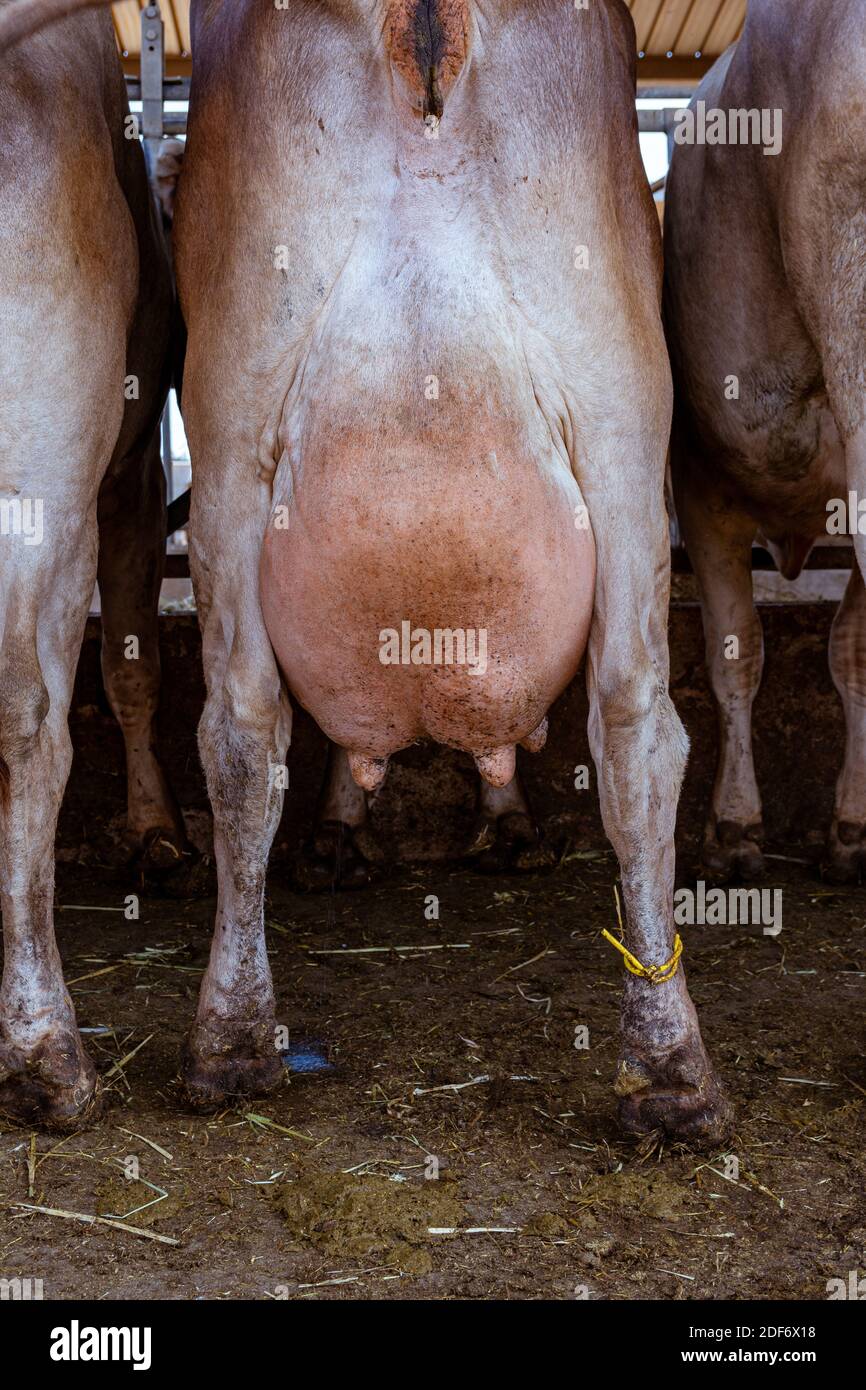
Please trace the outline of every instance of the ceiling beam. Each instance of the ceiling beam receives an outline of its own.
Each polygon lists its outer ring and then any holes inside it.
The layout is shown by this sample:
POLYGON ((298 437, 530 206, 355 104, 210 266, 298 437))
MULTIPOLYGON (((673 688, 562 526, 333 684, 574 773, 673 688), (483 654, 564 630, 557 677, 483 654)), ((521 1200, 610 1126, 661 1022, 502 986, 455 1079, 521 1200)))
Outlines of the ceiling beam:
POLYGON ((694 87, 698 85, 715 61, 712 57, 690 58, 675 57, 669 58, 648 55, 638 59, 637 72, 639 85, 662 85, 674 83, 694 87))
MULTIPOLYGON (((190 77, 192 69, 192 58, 166 55, 165 64, 165 73, 167 77, 190 77)), ((140 62, 138 54, 132 54, 121 58, 123 69, 126 74, 137 77, 140 71, 140 62)))

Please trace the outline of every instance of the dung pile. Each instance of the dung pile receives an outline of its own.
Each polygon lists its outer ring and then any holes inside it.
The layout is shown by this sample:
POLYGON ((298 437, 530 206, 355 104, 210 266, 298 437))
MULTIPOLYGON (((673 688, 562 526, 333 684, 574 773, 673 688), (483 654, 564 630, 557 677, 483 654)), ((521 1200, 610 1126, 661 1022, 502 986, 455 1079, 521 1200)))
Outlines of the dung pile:
POLYGON ((465 1221, 465 1209, 448 1182, 441 1180, 395 1181, 385 1177, 309 1171, 301 1173, 296 1180, 279 1184, 274 1190, 272 1200, 284 1220, 294 1243, 310 1245, 334 1260, 357 1259, 392 1265, 410 1274, 426 1274, 434 1267, 429 1247, 444 1237, 429 1234, 429 1228, 457 1228, 465 1221))
POLYGON ((124 1220, 140 1228, 146 1228, 169 1217, 175 1216, 183 1210, 183 1193, 178 1191, 172 1191, 165 1197, 161 1197, 161 1191, 144 1182, 125 1179, 122 1175, 114 1176, 98 1189, 96 1204, 96 1214, 110 1218, 124 1220))
POLYGON ((694 1198, 675 1173, 660 1169, 621 1171, 594 1177, 584 1188, 585 1204, 587 1208, 613 1208, 624 1214, 640 1219, 648 1218, 663 1221, 677 1221, 694 1203, 694 1198))

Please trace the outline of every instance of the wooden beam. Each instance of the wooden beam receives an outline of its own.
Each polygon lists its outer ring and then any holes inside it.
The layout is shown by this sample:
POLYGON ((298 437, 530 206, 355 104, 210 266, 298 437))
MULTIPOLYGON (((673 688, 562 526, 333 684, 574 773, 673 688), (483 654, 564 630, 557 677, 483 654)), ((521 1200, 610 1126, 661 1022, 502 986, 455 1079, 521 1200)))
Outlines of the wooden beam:
MULTIPOLYGON (((192 69, 192 57, 173 57, 167 54, 165 62, 166 77, 190 77, 192 69)), ((125 56, 121 55, 123 69, 126 74, 137 77, 140 71, 140 62, 138 53, 125 56)))
POLYGON ((674 57, 669 59, 662 56, 648 55, 642 58, 638 58, 637 73, 639 87, 645 85, 660 85, 681 84, 685 87, 692 88, 696 87, 715 62, 713 57, 690 58, 674 57))

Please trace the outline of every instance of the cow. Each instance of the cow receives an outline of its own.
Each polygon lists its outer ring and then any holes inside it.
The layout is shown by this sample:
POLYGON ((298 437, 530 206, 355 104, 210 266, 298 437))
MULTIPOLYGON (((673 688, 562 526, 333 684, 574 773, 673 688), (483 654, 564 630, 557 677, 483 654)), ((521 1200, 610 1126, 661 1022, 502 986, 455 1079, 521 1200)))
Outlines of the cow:
MULTIPOLYGON (((751 0, 743 35, 707 74, 678 133, 666 194, 664 307, 676 389, 672 463, 677 513, 701 592, 709 676, 718 708, 721 747, 704 841, 704 863, 719 877, 755 878, 764 872, 761 801, 753 765, 751 711, 762 673, 764 643, 752 595, 751 548, 757 538, 769 547, 786 579, 797 577, 816 539, 826 535, 835 500, 866 489, 866 0, 800 0, 794 26, 785 0, 751 0)), ((835 882, 856 881, 863 869, 866 796, 864 673, 866 536, 854 533, 855 564, 832 630, 829 663, 847 718, 847 739, 824 860, 824 873, 835 882)))
MULTIPOLYGON (((382 856, 371 826, 370 797, 352 778, 345 750, 328 741, 324 773, 312 834, 303 840, 293 861, 293 886, 308 893, 367 888, 374 873, 373 862, 382 856)), ((517 771, 508 786, 498 789, 479 778, 474 820, 461 857, 483 873, 532 873, 552 868, 556 859, 551 847, 544 843, 533 815, 522 778, 517 771)), ((165 138, 159 149, 154 181, 165 231, 169 232, 173 224, 176 194, 183 163, 184 141, 165 138)), ((180 331, 178 337, 179 360, 175 378, 179 390, 184 346, 180 331)))
MULTIPOLYGON (((76 665, 95 581, 98 577, 102 617, 102 660, 106 691, 125 738, 129 834, 144 861, 174 865, 188 852, 183 820, 155 751, 154 723, 159 687, 157 605, 165 544, 165 508, 158 426, 167 387, 173 291, 138 140, 129 137, 128 106, 110 16, 82 13, 0 52, 0 555, 0 899, 3 913, 4 965, 0 995, 0 1113, 64 1129, 82 1123, 99 1106, 96 1072, 81 1043, 55 940, 53 921, 55 828, 71 760, 68 716, 76 665)), ((14 10, 0 9, 0 33, 14 10)))
MULTIPOLYGON (((187 145, 175 210, 174 255, 188 339, 183 407, 194 470, 189 557, 202 630, 207 696, 198 738, 213 810, 219 893, 215 936, 182 1069, 190 1101, 205 1108, 277 1086, 284 1069, 275 1045, 275 1004, 262 918, 268 854, 281 812, 293 697, 342 751, 354 785, 375 792, 395 752, 422 738, 470 752, 488 786, 501 792, 513 784, 516 745, 540 746, 549 707, 586 658, 590 739, 605 826, 620 862, 631 969, 624 981, 621 1054, 615 1086, 625 1130, 713 1143, 728 1126, 728 1106, 701 1039, 673 928, 674 825, 688 742, 669 695, 668 613, 670 561, 664 482, 673 393, 661 322, 661 237, 637 142, 635 27, 622 0, 601 0, 586 8, 545 0, 301 0, 283 8, 252 0, 192 0, 194 66, 187 145)), ((40 22, 51 14, 50 0, 18 0, 40 22)))
MULTIPOLYGON (((382 858, 371 824, 370 797, 352 778, 345 750, 328 741, 324 772, 312 834, 303 840, 294 859, 292 879, 295 888, 314 893, 367 888, 375 872, 372 861, 382 858)), ((553 849, 544 842, 532 811, 521 775, 517 772, 506 788, 496 788, 479 778, 474 819, 461 858, 481 872, 527 874, 550 869, 556 863, 553 849)), ((166 138, 160 145, 154 181, 166 233, 172 228, 177 189, 183 164, 184 141, 166 138)), ((179 361, 175 378, 179 389, 182 372, 183 344, 180 331, 178 337, 179 361)))

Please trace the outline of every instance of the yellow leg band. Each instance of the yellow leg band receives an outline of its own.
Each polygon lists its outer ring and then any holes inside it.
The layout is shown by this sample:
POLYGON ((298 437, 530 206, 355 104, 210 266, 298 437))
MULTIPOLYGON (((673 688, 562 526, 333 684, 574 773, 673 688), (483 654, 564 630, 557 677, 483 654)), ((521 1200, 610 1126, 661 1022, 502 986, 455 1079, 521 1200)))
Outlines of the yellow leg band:
POLYGON ((683 948, 683 944, 679 934, 675 937, 673 954, 665 964, 658 966, 646 966, 640 961, 618 940, 604 928, 602 934, 623 956, 625 967, 631 974, 645 979, 652 984, 661 984, 673 978, 678 970, 683 948))
MULTIPOLYGON (((667 962, 659 966, 646 966, 625 947, 624 943, 616 938, 604 928, 601 935, 622 954, 626 968, 632 975, 645 979, 652 984, 664 983, 676 976, 683 950, 683 944, 679 934, 675 935, 673 954, 667 962)), ((614 892, 617 916, 621 937, 623 933, 622 915, 618 890, 614 884, 614 892)))

